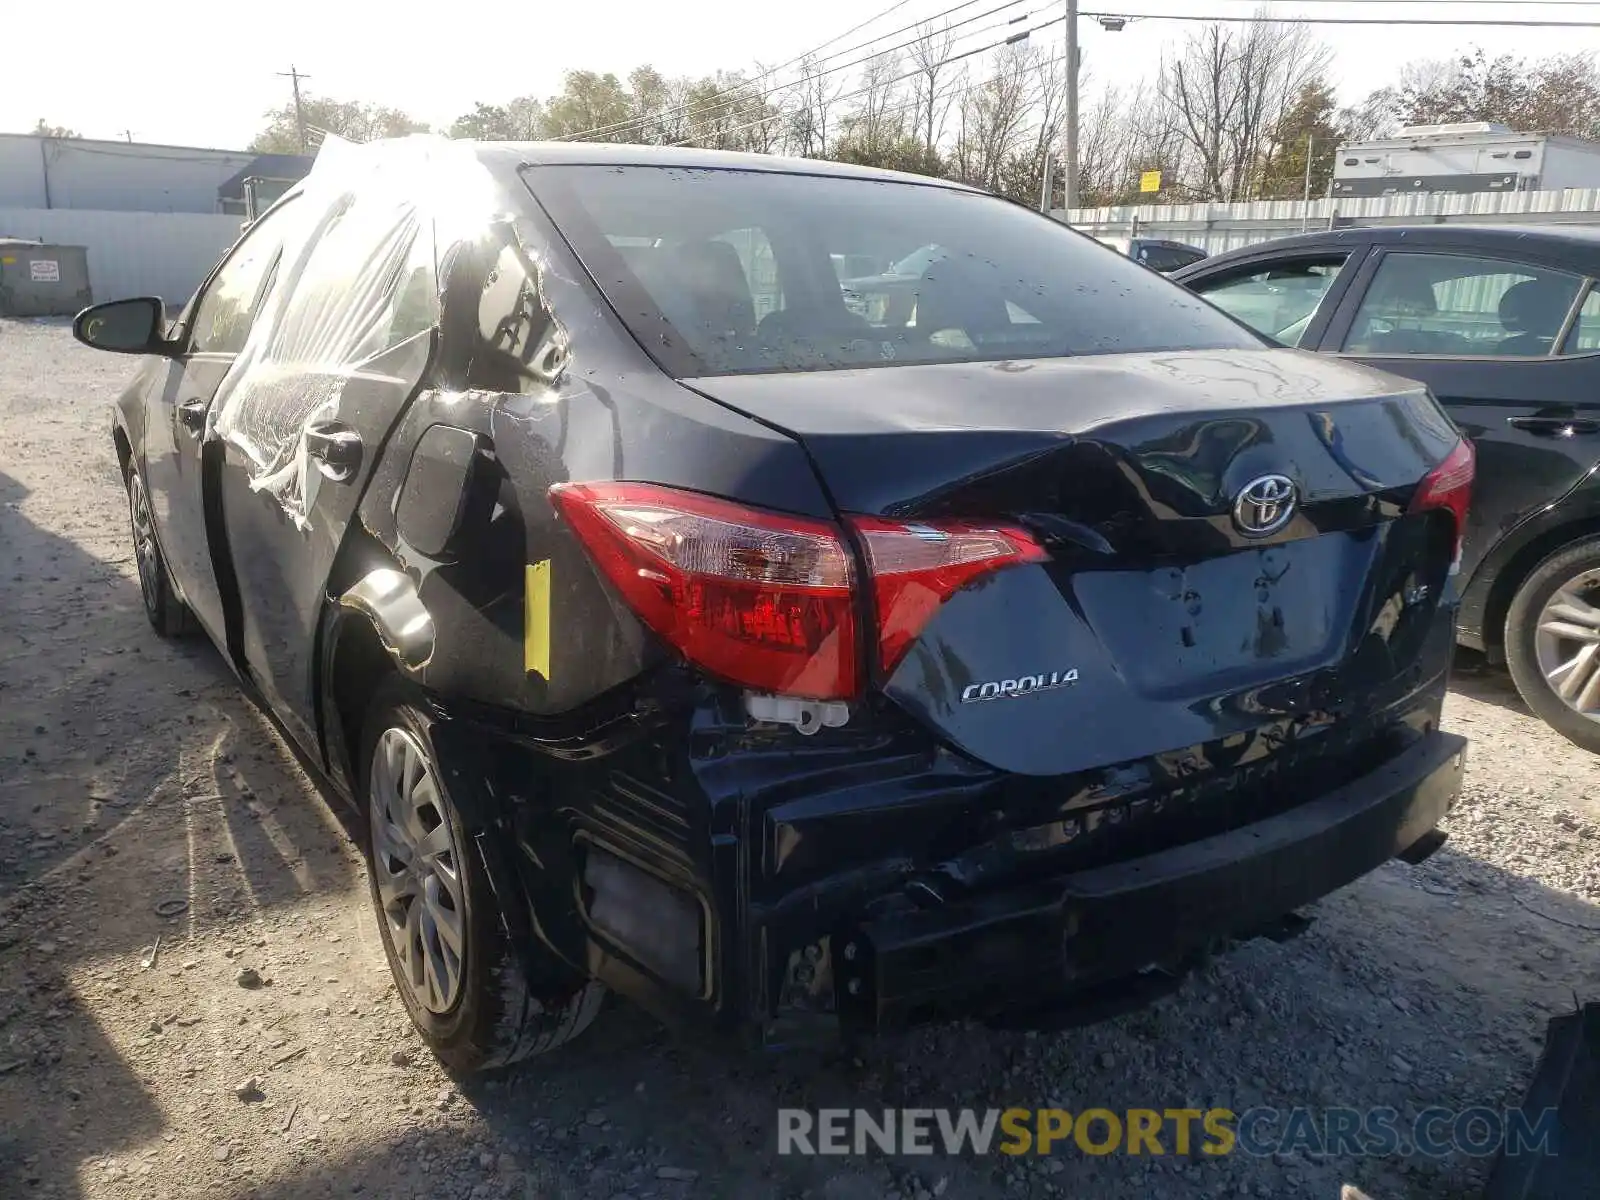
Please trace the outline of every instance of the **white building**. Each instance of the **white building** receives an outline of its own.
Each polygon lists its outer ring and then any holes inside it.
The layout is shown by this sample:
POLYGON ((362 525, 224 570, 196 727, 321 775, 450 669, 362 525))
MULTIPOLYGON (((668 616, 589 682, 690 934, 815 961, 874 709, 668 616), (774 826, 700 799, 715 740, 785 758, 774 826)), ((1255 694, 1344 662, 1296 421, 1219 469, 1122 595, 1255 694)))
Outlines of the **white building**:
POLYGON ((0 237, 85 249, 92 297, 100 300, 139 295, 160 296, 173 306, 185 302, 240 231, 248 186, 263 207, 309 170, 311 158, 294 155, 258 155, 249 152, 18 134, 0 134, 0 237))
POLYGON ((0 134, 0 209, 82 209, 102 211, 171 213, 244 213, 243 185, 246 178, 281 181, 270 195, 280 194, 285 182, 303 177, 312 161, 307 157, 75 138, 44 137, 30 134, 0 134))
POLYGON ((1564 135, 1513 132, 1503 125, 1480 123, 1405 127, 1394 137, 1339 148, 1330 189, 1334 197, 1371 197, 1405 193, 1449 193, 1539 191, 1600 187, 1600 143, 1564 135))

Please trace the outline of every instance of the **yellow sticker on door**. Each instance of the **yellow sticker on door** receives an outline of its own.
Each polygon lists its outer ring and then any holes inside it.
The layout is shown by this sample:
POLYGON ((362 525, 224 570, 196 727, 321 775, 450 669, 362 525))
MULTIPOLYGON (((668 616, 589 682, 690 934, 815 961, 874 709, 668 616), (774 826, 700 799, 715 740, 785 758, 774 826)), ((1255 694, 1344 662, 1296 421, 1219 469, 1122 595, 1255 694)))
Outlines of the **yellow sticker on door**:
POLYGON ((549 559, 526 566, 525 605, 525 672, 537 674, 548 682, 551 678, 550 657, 550 594, 552 563, 549 559))

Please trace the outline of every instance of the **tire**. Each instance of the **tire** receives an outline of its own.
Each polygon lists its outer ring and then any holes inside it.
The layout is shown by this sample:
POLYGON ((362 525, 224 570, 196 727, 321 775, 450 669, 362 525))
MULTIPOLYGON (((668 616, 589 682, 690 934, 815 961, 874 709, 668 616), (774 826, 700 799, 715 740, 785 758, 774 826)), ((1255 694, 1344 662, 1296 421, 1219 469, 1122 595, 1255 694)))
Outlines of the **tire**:
POLYGON ((1519 586, 1507 614, 1504 636, 1506 658, 1515 686, 1530 709, 1574 744, 1600 754, 1600 536, 1576 541, 1544 559, 1519 586), (1560 614, 1549 611, 1558 603, 1564 609, 1560 614))
POLYGON ((157 633, 164 638, 180 638, 190 636, 196 631, 197 625, 191 612, 175 592, 169 571, 154 533, 153 519, 147 490, 136 468, 129 466, 125 480, 129 504, 130 529, 134 544, 142 600, 148 620, 157 633))
POLYGON ((580 1034, 597 1016, 606 992, 603 986, 576 974, 536 944, 513 949, 482 863, 445 788, 431 735, 431 719, 417 702, 415 690, 392 676, 376 693, 364 722, 360 758, 367 830, 365 840, 370 890, 386 955, 397 990, 417 1031, 446 1068, 459 1075, 489 1070, 552 1051, 580 1034), (531 994, 524 965, 528 955, 536 972, 551 979, 548 995, 531 994), (422 861, 416 870, 405 868, 403 854, 422 861))

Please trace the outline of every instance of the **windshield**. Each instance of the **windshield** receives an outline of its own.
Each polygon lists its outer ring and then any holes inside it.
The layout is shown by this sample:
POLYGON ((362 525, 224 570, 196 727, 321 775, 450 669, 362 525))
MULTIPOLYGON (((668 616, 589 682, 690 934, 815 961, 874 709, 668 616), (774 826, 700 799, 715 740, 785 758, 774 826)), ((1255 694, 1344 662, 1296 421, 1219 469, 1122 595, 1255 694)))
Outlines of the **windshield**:
POLYGON ((629 330, 669 372, 679 377, 941 362, 970 362, 1129 352, 1260 347, 1265 344, 1191 294, 1051 220, 992 196, 915 183, 757 171, 660 167, 558 166, 527 169, 527 180, 629 330), (837 264, 854 259, 896 264, 891 273, 841 282, 837 264))

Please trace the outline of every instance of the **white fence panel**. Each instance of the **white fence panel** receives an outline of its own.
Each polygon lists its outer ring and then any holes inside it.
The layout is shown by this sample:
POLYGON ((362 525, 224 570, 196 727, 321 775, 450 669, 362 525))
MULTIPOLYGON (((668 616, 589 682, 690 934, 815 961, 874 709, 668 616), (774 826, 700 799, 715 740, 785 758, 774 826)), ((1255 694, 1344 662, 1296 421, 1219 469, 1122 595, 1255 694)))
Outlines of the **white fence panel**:
POLYGON ((1309 201, 1261 201, 1233 204, 1200 203, 1103 207, 1052 213, 1086 233, 1106 237, 1156 236, 1193 244, 1212 254, 1298 233, 1336 227, 1467 222, 1516 224, 1545 223, 1600 225, 1600 189, 1568 189, 1564 191, 1505 193, 1446 194, 1408 193, 1368 198, 1326 198, 1309 201))
POLYGON ((225 250, 239 235, 243 218, 236 215, 200 213, 154 213, 89 210, 0 208, 0 236, 87 247, 91 288, 97 301, 144 295, 160 296, 173 308, 187 301, 225 250))

